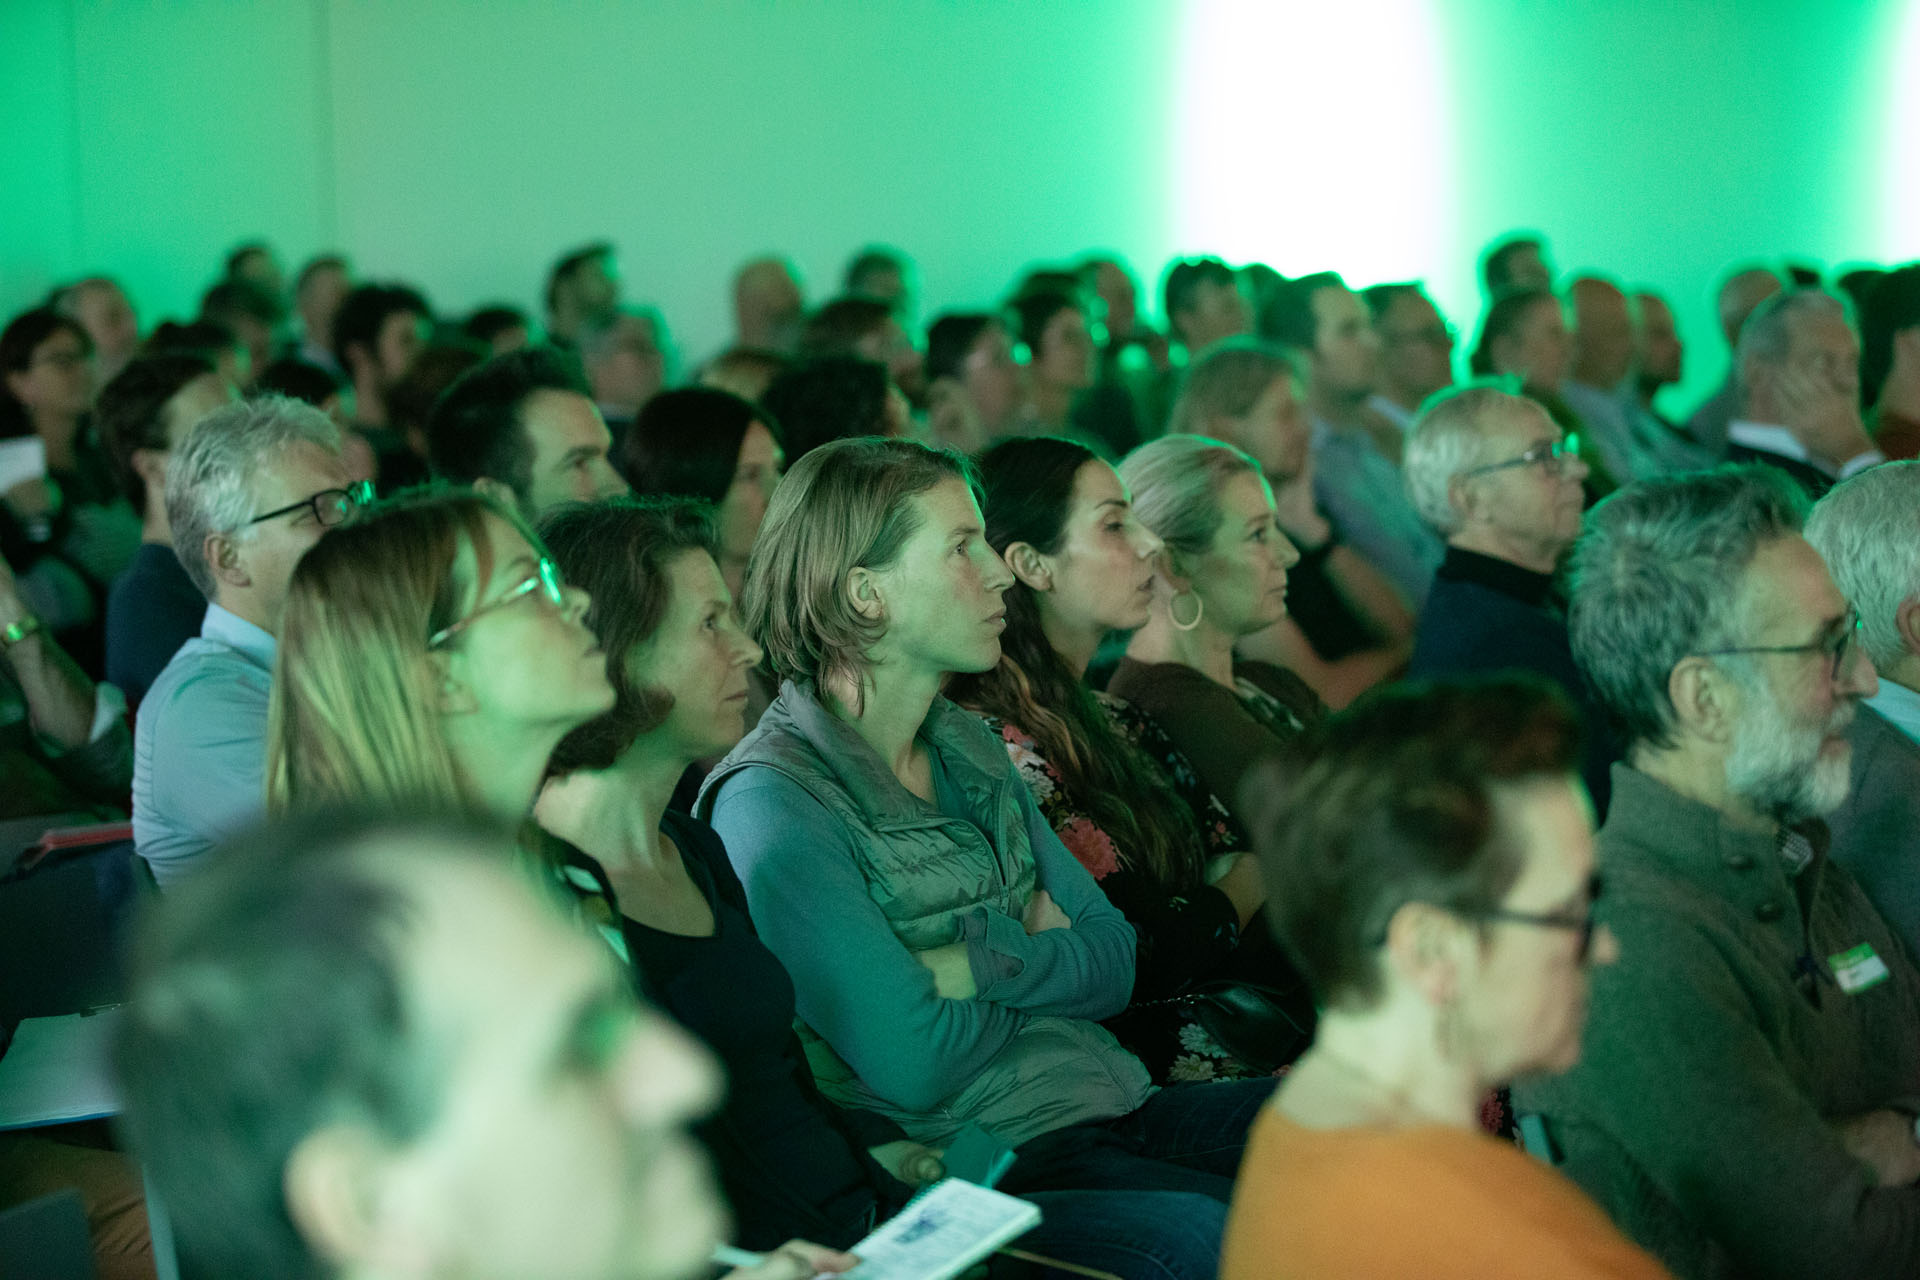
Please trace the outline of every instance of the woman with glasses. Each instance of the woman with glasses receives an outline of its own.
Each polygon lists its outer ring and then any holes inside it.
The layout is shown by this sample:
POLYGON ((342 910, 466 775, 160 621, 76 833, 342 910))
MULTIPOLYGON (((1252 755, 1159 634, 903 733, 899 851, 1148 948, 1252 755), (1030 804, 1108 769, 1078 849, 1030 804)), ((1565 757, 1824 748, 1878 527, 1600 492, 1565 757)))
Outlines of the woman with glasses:
POLYGON ((1258 1120, 1236 1191, 1222 1272, 1226 1280, 1296 1276, 1447 1277, 1663 1277, 1663 1268, 1629 1242, 1568 1178, 1479 1128, 1483 1098, 1519 1073, 1564 1071, 1578 1061, 1591 965, 1610 963, 1618 947, 1592 920, 1598 894, 1591 812, 1577 774, 1579 726, 1571 706, 1549 687, 1516 679, 1475 684, 1416 686, 1373 694, 1314 734, 1309 753, 1265 771, 1255 837, 1275 894, 1269 917, 1313 984, 1323 1010, 1313 1041, 1258 1120))
POLYGON ((1581 709, 1588 730, 1581 772, 1602 818, 1609 802, 1611 763, 1620 755, 1603 714, 1572 658, 1560 566, 1582 530, 1586 469, 1575 444, 1535 401, 1480 381, 1457 388, 1428 403, 1414 422, 1402 463, 1407 489, 1420 514, 1448 543, 1419 622, 1409 675, 1425 678, 1519 670, 1553 681, 1581 709))
MULTIPOLYGON (((555 745, 571 730, 612 706, 605 659, 584 621, 586 593, 565 586, 537 540, 516 515, 478 493, 426 491, 376 506, 315 544, 293 572, 280 630, 268 731, 268 802, 274 813, 340 804, 478 812, 510 824, 525 821, 555 745)), ((351 504, 340 493, 311 498, 321 519, 338 520, 351 504)))
POLYGON ((1299 557, 1280 526, 1271 490, 1258 461, 1239 448, 1196 435, 1169 435, 1134 450, 1120 467, 1120 477, 1132 494, 1134 514, 1166 547, 1155 563, 1149 619, 1133 635, 1107 689, 1145 712, 1192 764, 1205 787, 1240 815, 1240 784, 1253 763, 1295 740, 1323 711, 1318 697, 1287 668, 1237 657, 1236 645, 1286 617, 1289 570, 1299 557))

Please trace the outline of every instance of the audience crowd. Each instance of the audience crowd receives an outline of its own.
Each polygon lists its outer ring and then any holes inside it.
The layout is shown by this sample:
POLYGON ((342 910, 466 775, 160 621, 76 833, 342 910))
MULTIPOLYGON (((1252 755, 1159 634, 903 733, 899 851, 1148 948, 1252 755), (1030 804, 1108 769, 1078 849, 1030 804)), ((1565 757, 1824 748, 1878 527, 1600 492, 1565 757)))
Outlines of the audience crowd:
POLYGON ((1785 264, 1739 263, 1715 296, 1730 374, 1698 407, 1671 404, 1686 350, 1662 295, 1596 271, 1561 277, 1538 235, 1491 243, 1471 344, 1422 286, 1185 258, 1164 271, 1155 327, 1129 266, 1106 255, 1026 271, 997 303, 922 314, 916 266, 896 249, 864 247, 823 300, 777 255, 732 276, 733 340, 682 369, 666 316, 628 300, 617 247, 586 244, 553 263, 538 316, 502 303, 447 317, 412 283, 367 280, 332 252, 288 275, 266 242, 235 248, 189 318, 148 325, 112 277, 75 280, 0 329, 0 816, 15 831, 127 822, 140 901, 112 1057, 125 1110, 115 1151, 82 1134, 0 1138, 0 1209, 62 1184, 82 1190, 101 1275, 147 1275, 176 1248, 185 1275, 706 1277, 794 1280, 853 1267, 861 1240, 948 1174, 994 1179, 1042 1215, 987 1271, 1165 1280, 1310 1276, 1897 1277, 1920 1272, 1920 263, 1835 279, 1785 264))

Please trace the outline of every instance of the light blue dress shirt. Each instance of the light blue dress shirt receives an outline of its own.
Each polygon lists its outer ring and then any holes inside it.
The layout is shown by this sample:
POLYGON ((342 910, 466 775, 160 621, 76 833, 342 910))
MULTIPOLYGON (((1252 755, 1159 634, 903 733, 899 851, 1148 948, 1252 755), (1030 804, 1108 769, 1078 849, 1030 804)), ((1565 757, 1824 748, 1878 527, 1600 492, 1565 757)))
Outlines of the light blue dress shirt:
POLYGON ((1920 744, 1920 694, 1882 676, 1879 681, 1878 692, 1865 703, 1913 741, 1920 744))
POLYGON ((1423 606, 1445 551, 1443 541, 1419 518, 1406 494, 1399 467, 1386 457, 1362 431, 1340 430, 1318 418, 1313 424, 1314 490, 1318 504, 1341 538, 1396 586, 1416 611, 1423 606))
POLYGON ((163 889, 178 881, 216 844, 265 815, 264 780, 268 712, 275 647, 274 636, 213 603, 207 609, 200 635, 182 646, 151 687, 137 717, 133 787, 133 823, 136 848, 163 889))

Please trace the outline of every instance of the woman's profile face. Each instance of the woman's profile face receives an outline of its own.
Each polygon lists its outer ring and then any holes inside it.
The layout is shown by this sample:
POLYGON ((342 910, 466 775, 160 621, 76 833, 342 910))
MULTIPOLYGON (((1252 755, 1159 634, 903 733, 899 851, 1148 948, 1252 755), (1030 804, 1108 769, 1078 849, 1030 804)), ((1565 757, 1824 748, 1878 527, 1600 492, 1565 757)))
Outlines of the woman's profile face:
POLYGON ((1162 549, 1161 541, 1134 517, 1128 492, 1113 467, 1100 459, 1088 459, 1077 470, 1058 548, 1047 558, 1051 584, 1042 597, 1042 610, 1073 631, 1134 630, 1145 624, 1151 611, 1154 559, 1162 549))
POLYGON ((1587 1009, 1590 965, 1611 963, 1618 946, 1603 926, 1594 934, 1589 958, 1582 958, 1580 922, 1588 916, 1594 859, 1591 804, 1576 777, 1535 779, 1498 785, 1494 792, 1496 817, 1504 837, 1522 852, 1521 872, 1500 905, 1500 911, 1566 922, 1562 925, 1515 920, 1486 920, 1478 970, 1465 979, 1460 997, 1468 1038, 1488 1080, 1504 1082, 1521 1073, 1566 1071, 1578 1061, 1587 1009))
POLYGON ((1555 392, 1567 375, 1571 358, 1571 340, 1561 305, 1557 299, 1549 297, 1540 299, 1527 309, 1520 325, 1515 331, 1509 343, 1508 365, 1498 372, 1519 374, 1528 389, 1555 392))
POLYGON ((650 733, 689 762, 720 754, 734 745, 744 733, 749 671, 760 660, 761 650, 741 628, 729 590, 712 556, 698 548, 679 553, 665 565, 667 605, 655 630, 627 655, 628 671, 639 685, 667 691, 674 701, 665 721, 650 733))
POLYGON ((1266 475, 1277 483, 1298 475, 1304 464, 1310 441, 1310 421, 1292 374, 1286 371, 1273 378, 1243 417, 1229 422, 1229 430, 1224 436, 1254 457, 1266 475))
POLYGON ((1298 553, 1279 526, 1270 489, 1264 479, 1250 471, 1240 471, 1224 482, 1218 499, 1223 518, 1207 551, 1187 567, 1190 586, 1202 601, 1204 618, 1216 629, 1236 638, 1262 630, 1286 615, 1287 569, 1298 560, 1298 553))
POLYGON ((772 496, 784 470, 784 455, 769 429, 760 421, 749 423, 739 446, 735 472, 727 491, 716 508, 716 521, 721 554, 730 560, 743 563, 748 558, 772 496))
POLYGON ((917 522, 891 565, 882 570, 854 570, 866 576, 868 598, 885 630, 868 654, 874 665, 896 663, 918 675, 989 671, 999 660, 1005 623, 1004 592, 1014 579, 1006 565, 985 539, 983 517, 969 487, 959 477, 949 477, 910 499, 917 522))
POLYGON ((1030 373, 1034 378, 1061 388, 1080 389, 1093 385, 1095 375, 1097 350, 1086 316, 1078 307, 1067 306, 1052 314, 1043 328, 1030 365, 1030 373))
POLYGON ((971 405, 985 427, 991 432, 997 432, 1009 421, 1022 403, 1025 391, 1022 367, 1015 358, 1011 339, 1004 327, 996 322, 984 326, 969 349, 961 367, 961 381, 971 405))
POLYGON ((481 575, 464 616, 468 621, 447 646, 459 679, 472 691, 476 711, 498 722, 503 731, 526 727, 569 729, 611 708, 614 697, 606 672, 606 658, 583 621, 589 602, 586 592, 574 587, 562 587, 563 603, 555 604, 542 587, 520 591, 540 574, 541 554, 508 522, 490 514, 485 519, 485 555, 464 547, 460 557, 468 575, 481 575))

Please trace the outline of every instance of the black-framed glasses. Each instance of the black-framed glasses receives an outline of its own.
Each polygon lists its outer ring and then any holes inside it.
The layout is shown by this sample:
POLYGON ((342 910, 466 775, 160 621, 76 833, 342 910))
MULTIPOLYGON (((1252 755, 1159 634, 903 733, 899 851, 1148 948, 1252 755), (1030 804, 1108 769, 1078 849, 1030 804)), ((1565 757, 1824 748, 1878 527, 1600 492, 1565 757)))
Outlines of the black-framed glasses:
POLYGON ((1596 926, 1596 915, 1603 888, 1603 879, 1597 870, 1589 876, 1587 886, 1587 903, 1585 911, 1579 914, 1522 912, 1496 907, 1456 910, 1455 914, 1470 920, 1523 924, 1530 926, 1571 930, 1578 935, 1577 959, 1583 963, 1589 958, 1596 926))
POLYGON ((1462 477, 1470 477, 1506 469, 1539 465, 1556 467, 1565 470, 1578 458, 1579 436, 1577 432, 1570 432, 1557 441, 1541 443, 1513 458, 1467 469, 1459 473, 1462 477))
POLYGON ((354 510, 372 501, 373 486, 371 481, 361 481, 342 489, 322 490, 296 502, 250 518, 240 527, 246 527, 305 509, 310 510, 316 522, 322 527, 331 528, 345 523, 354 510))
POLYGON ((555 564, 545 556, 539 558, 535 572, 492 602, 480 606, 464 618, 434 633, 428 640, 428 649, 439 648, 449 639, 471 625, 479 618, 489 612, 500 608, 536 591, 542 592, 547 600, 557 608, 565 605, 564 583, 555 564))
POLYGON ((1859 648, 1858 639, 1862 624, 1857 609, 1850 607, 1842 624, 1835 632, 1816 641, 1799 645, 1735 646, 1706 651, 1694 656, 1708 657, 1751 654, 1821 654, 1829 659, 1829 680, 1837 681, 1859 648))

